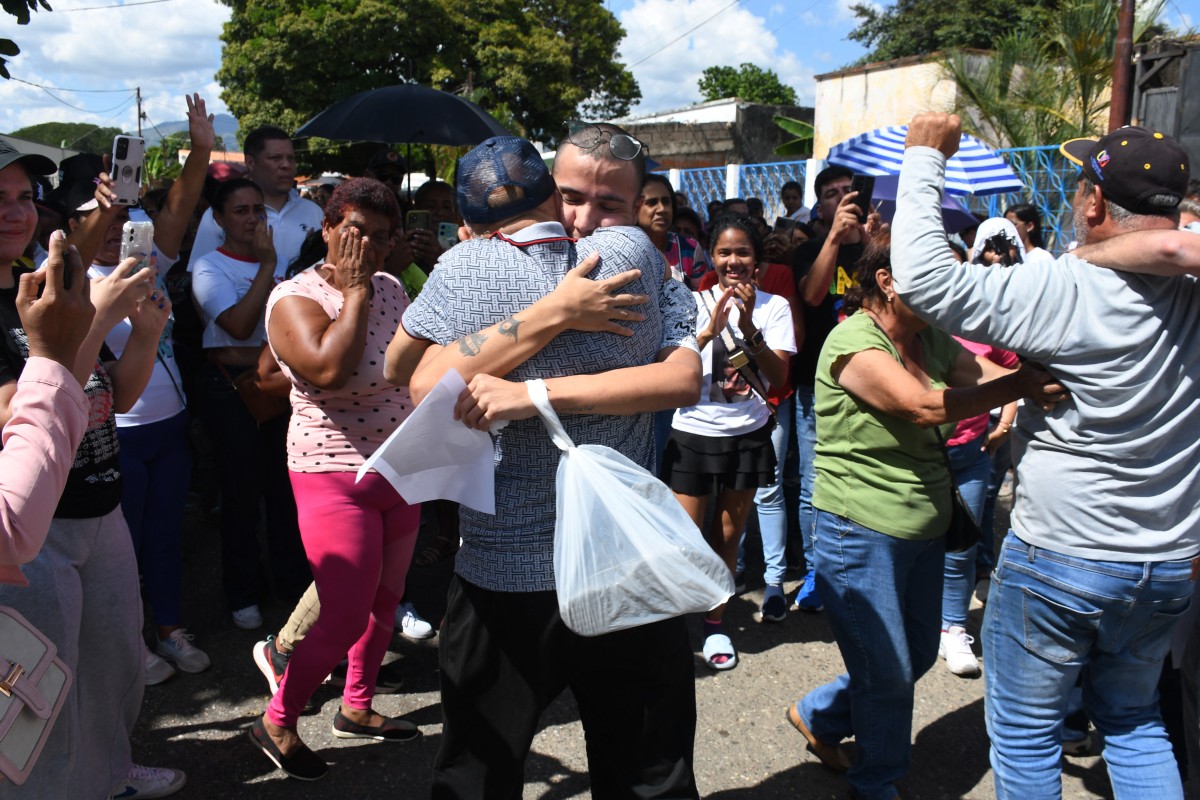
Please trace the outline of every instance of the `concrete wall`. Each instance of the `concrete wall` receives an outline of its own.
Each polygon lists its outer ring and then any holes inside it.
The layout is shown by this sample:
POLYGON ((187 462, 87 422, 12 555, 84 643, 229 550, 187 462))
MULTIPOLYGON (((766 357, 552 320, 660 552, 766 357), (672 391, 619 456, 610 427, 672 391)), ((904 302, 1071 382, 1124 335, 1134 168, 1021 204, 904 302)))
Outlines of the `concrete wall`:
POLYGON ((740 163, 761 163, 795 158, 775 156, 774 148, 791 139, 791 135, 774 125, 773 118, 777 113, 811 123, 814 109, 800 107, 751 104, 738 102, 736 121, 683 122, 671 121, 626 120, 620 125, 648 146, 650 157, 664 168, 686 169, 740 163))
POLYGON ((874 64, 816 76, 814 156, 818 158, 827 158, 830 147, 859 134, 883 127, 906 124, 918 113, 926 111, 953 111, 957 92, 956 86, 937 62, 912 58, 874 64))

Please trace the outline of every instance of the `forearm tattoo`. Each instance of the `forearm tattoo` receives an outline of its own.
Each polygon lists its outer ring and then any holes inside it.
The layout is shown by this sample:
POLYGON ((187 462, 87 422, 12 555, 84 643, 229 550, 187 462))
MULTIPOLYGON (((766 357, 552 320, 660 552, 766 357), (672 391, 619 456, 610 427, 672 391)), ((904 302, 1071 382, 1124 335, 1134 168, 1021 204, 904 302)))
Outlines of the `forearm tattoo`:
POLYGON ((503 335, 510 336, 516 341, 519 341, 518 329, 522 322, 513 315, 498 324, 498 332, 503 335))
POLYGON ((482 346, 488 337, 480 331, 466 336, 458 341, 460 352, 465 356, 477 356, 481 351, 482 346))

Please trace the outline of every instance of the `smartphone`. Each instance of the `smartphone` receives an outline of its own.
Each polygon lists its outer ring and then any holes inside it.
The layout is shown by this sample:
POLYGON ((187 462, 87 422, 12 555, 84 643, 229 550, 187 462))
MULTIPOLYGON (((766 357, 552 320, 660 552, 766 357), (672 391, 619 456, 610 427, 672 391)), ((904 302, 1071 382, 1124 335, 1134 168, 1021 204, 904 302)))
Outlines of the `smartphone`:
POLYGON ((151 256, 153 252, 153 223, 148 221, 126 221, 122 228, 120 256, 121 261, 132 256, 140 259, 132 272, 137 272, 151 266, 151 256))
POLYGON ((116 204, 129 206, 134 205, 139 201, 145 149, 145 140, 139 137, 119 135, 114 137, 113 144, 110 174, 115 184, 116 204))
POLYGON ((782 233, 789 235, 800 223, 796 220, 789 217, 778 216, 774 223, 774 232, 782 233))
POLYGON ((871 204, 875 182, 875 176, 857 174, 853 176, 850 191, 859 193, 853 202, 859 207, 861 219, 865 222, 871 209, 871 204))
POLYGON ((447 250, 458 244, 458 232, 459 226, 451 222, 443 222, 438 225, 437 233, 439 244, 443 250, 447 250))
POLYGON ((430 212, 422 210, 411 210, 407 212, 405 219, 405 230, 410 231, 416 229, 432 230, 432 222, 430 212))

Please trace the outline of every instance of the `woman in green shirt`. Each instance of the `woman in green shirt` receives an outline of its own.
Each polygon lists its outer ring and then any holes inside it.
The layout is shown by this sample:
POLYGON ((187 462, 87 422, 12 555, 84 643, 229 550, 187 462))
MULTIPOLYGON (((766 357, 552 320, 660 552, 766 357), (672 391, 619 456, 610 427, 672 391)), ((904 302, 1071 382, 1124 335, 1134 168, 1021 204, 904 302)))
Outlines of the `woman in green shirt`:
POLYGON ((908 772, 914 682, 935 663, 938 653, 945 532, 951 516, 951 480, 935 427, 945 426, 1026 395, 1046 404, 1062 398, 1062 389, 1040 370, 1025 367, 1014 372, 972 355, 946 334, 927 325, 899 300, 891 276, 888 234, 872 239, 856 269, 858 287, 845 295, 848 316, 829 336, 819 357, 816 379, 817 448, 814 494, 814 540, 818 586, 848 672, 813 691, 787 709, 788 720, 805 736, 810 748, 828 767, 845 772, 859 796, 871 800, 889 800, 897 796, 894 781, 908 772), (857 747, 840 744, 854 736, 857 747))

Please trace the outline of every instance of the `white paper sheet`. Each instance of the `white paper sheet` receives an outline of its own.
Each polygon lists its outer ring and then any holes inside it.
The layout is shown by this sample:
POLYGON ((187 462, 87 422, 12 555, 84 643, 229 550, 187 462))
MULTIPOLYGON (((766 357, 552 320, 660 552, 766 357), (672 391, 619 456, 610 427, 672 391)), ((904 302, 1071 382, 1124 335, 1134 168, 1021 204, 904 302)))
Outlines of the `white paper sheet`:
POLYGON ((358 470, 357 481, 372 468, 387 479, 408 503, 413 504, 436 499, 452 500, 486 514, 495 514, 494 465, 494 445, 488 433, 470 428, 452 417, 459 395, 467 386, 457 371, 450 370, 401 425, 358 470))

